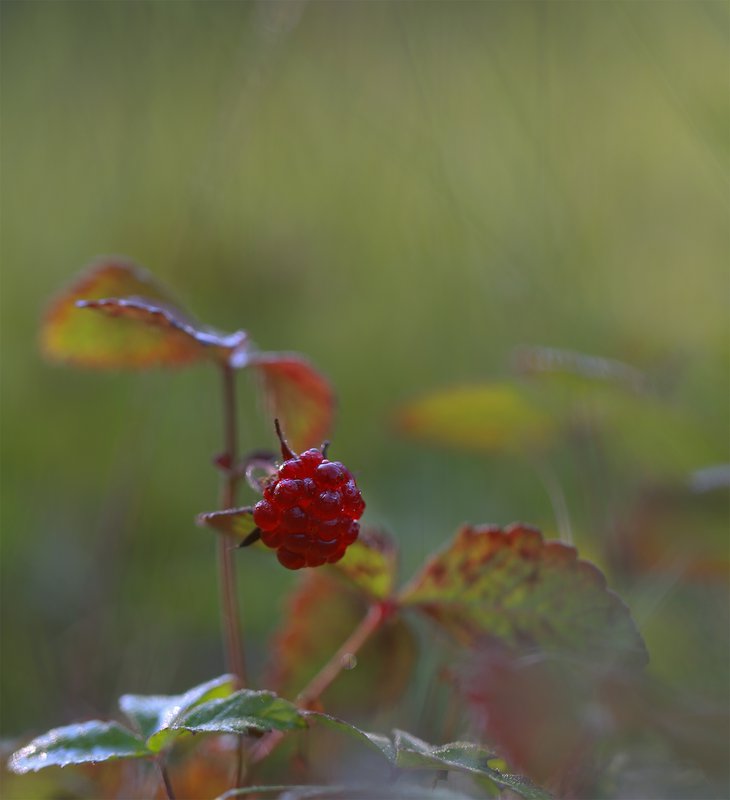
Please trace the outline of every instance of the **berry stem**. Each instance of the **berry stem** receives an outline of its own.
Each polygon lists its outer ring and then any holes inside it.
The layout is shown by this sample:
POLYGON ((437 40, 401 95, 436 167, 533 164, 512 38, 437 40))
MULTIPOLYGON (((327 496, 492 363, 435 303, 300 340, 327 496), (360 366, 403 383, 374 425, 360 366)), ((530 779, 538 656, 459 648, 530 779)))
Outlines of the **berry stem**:
POLYGON ((304 709, 311 707, 334 681, 345 667, 350 657, 355 656, 368 639, 376 632, 385 620, 387 613, 384 604, 374 604, 369 609, 366 615, 343 644, 320 671, 297 697, 297 705, 304 709))
POLYGON ((166 765, 162 759, 158 759, 157 763, 165 790, 166 796, 169 800, 176 800, 166 765))
MULTIPOLYGON (((223 534, 218 536, 218 562, 221 608, 226 663, 228 671, 236 676, 240 689, 246 686, 246 677, 234 565, 233 552, 223 534)), ((225 364, 222 366, 223 388, 223 413, 224 453, 229 464, 234 465, 236 461, 237 450, 236 396, 235 373, 229 365, 225 364)), ((220 491, 220 508, 231 508, 235 506, 236 489, 239 477, 234 469, 229 469, 223 473, 220 491)))
MULTIPOLYGON (((395 604, 379 603, 371 606, 363 619, 337 651, 297 697, 296 704, 303 709, 310 708, 334 681, 344 669, 350 657, 354 656, 369 639, 396 610, 395 604)), ((267 757, 275 749, 286 735, 280 731, 272 731, 260 739, 252 749, 250 755, 250 763, 255 764, 267 757)))

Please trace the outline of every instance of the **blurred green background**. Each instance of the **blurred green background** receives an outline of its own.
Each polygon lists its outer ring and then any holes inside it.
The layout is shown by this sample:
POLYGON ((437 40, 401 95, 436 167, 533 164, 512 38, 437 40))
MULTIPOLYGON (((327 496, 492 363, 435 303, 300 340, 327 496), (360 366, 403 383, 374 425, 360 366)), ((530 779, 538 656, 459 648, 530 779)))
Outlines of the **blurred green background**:
MULTIPOLYGON (((509 377, 512 350, 523 343, 559 347, 623 360, 644 371, 672 412, 700 433, 688 439, 664 428, 660 446, 597 468, 598 504, 586 496, 583 468, 567 445, 553 452, 548 469, 563 489, 577 544, 610 572, 602 541, 630 511, 641 485, 684 482, 691 471, 728 459, 728 30, 726 2, 276 3, 244 2, 5 2, 2 7, 3 644, 2 734, 12 737, 87 715, 109 712, 119 691, 174 691, 222 671, 213 539, 192 520, 216 505, 217 477, 209 462, 221 442, 219 382, 211 367, 140 375, 77 372, 43 363, 37 348, 37 326, 47 299, 97 254, 124 253, 153 270, 200 319, 229 331, 243 326, 262 347, 303 351, 332 378, 340 401, 332 452, 356 471, 368 503, 367 520, 391 529, 402 544, 406 574, 462 522, 529 520, 554 536, 558 527, 550 498, 528 458, 452 453, 398 437, 391 418, 398 405, 434 387, 509 377)), ((648 638, 655 674, 719 707, 726 703, 727 607, 724 580, 686 581, 676 572, 614 577, 648 638)), ((238 553, 241 596, 255 664, 261 665, 285 592, 295 579, 265 553, 238 553)), ((708 533, 689 524, 680 534, 692 558, 727 557, 727 505, 713 497, 708 533)), ((271 446, 273 440, 246 381, 242 379, 243 447, 271 446)))

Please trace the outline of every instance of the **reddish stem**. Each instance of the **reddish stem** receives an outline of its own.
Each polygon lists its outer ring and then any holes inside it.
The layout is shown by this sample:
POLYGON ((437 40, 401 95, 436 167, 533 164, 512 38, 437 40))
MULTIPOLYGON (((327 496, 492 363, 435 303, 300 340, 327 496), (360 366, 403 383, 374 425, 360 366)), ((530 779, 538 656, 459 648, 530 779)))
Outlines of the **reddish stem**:
MULTIPOLYGON (((296 702, 300 708, 307 709, 313 705, 346 667, 348 660, 356 654, 369 639, 396 610, 396 606, 390 603, 378 603, 370 607, 367 614, 343 644, 298 696, 296 702)), ((284 733, 280 731, 273 731, 259 740, 250 753, 250 763, 255 764, 267 757, 278 745, 284 737, 284 733)))
MULTIPOLYGON (((236 587, 236 576, 234 568, 233 551, 225 536, 221 534, 218 538, 218 562, 221 608, 226 663, 228 671, 237 677, 239 688, 246 686, 246 678, 240 619, 236 587)), ((236 401, 235 386, 235 371, 226 363, 222 366, 223 386, 224 454, 229 465, 236 464, 237 450, 236 401)), ((220 505, 223 509, 235 507, 237 482, 239 477, 232 467, 224 472, 220 492, 220 505)))

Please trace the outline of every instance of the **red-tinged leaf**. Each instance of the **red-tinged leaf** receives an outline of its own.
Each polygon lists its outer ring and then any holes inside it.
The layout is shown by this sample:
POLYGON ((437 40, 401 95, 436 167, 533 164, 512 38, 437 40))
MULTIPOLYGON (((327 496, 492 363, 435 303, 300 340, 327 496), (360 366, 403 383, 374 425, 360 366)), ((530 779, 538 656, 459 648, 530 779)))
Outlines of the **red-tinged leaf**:
POLYGON ((393 591, 397 574, 398 552, 393 539, 382 531, 364 530, 353 544, 349 546, 343 559, 331 567, 349 582, 369 595, 372 599, 383 600, 389 597, 393 591))
POLYGON ((427 614, 458 641, 471 646, 487 635, 511 644, 534 645, 546 650, 590 655, 605 662, 644 664, 647 660, 645 647, 626 606, 606 585, 605 577, 594 565, 579 559, 574 548, 555 541, 545 542, 539 531, 517 523, 504 531, 494 526, 464 527, 444 550, 431 559, 401 595, 400 601, 427 614))
POLYGON ((527 449, 540 449, 549 443, 555 434, 556 426, 550 415, 532 401, 527 392, 516 385, 504 384, 476 384, 471 386, 451 387, 429 393, 402 407, 396 416, 396 426, 406 435, 432 443, 484 452, 523 452, 527 449))
POLYGON ((247 338, 244 332, 222 335, 198 325, 174 302, 169 294, 147 271, 125 259, 113 257, 95 263, 53 301, 46 314, 41 329, 41 346, 48 358, 84 367, 141 369, 156 366, 181 366, 205 358, 228 361, 233 353, 246 349, 247 338))
POLYGON ((207 526, 236 539, 242 541, 257 528, 253 519, 252 508, 247 506, 200 514, 197 519, 197 523, 202 526, 207 526))
POLYGON ((335 406, 335 396, 330 382, 300 355, 289 353, 253 352, 234 360, 234 366, 253 367, 259 375, 268 412, 272 418, 279 418, 290 445, 297 451, 320 445, 331 429, 335 406))
MULTIPOLYGON (((323 570, 310 570, 288 600, 281 625, 274 639, 267 686, 272 686, 280 695, 294 699, 329 660, 367 614, 368 602, 361 592, 352 590, 341 581, 323 570)), ((395 618, 383 625, 362 648, 353 661, 353 668, 343 671, 324 694, 322 700, 326 708, 334 713, 361 711, 372 712, 395 701, 405 689, 415 663, 416 650, 414 637, 405 622, 395 618)))
POLYGON ((508 646, 495 639, 484 639, 464 664, 460 665, 453 676, 479 739, 488 742, 517 770, 540 782, 548 784, 562 796, 594 797, 597 766, 593 761, 599 740, 613 732, 614 721, 609 708, 600 702, 600 684, 606 677, 599 665, 548 655, 539 651, 508 646))

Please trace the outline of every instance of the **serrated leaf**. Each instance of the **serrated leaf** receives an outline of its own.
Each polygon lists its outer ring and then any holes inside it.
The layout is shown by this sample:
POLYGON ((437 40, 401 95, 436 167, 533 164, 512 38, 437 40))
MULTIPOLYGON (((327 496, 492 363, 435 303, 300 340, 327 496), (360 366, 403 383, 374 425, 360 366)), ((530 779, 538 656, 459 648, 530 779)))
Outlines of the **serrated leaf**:
POLYGON ((196 733, 223 733, 240 734, 249 732, 251 729, 263 732, 273 730, 287 731, 305 727, 305 722, 298 709, 290 702, 269 691, 257 691, 242 689, 225 698, 207 701, 193 708, 185 714, 178 716, 167 729, 171 731, 186 731, 196 733))
POLYGON ((229 800, 236 797, 243 797, 253 794, 277 794, 280 800, 363 800, 473 800, 470 796, 439 785, 425 790, 423 786, 389 782, 383 783, 328 785, 299 785, 255 786, 229 790, 215 800, 229 800))
POLYGON ((159 344, 168 348, 156 363, 173 365, 204 358, 210 358, 228 364, 233 353, 240 349, 245 349, 248 339, 247 334, 242 331, 226 334, 187 321, 178 309, 159 305, 144 298, 129 297, 121 298, 112 297, 95 300, 79 300, 76 304, 77 308, 95 311, 114 320, 132 323, 156 330, 160 333, 159 344))
POLYGON ((113 759, 139 758, 152 755, 142 740, 127 729, 115 722, 104 722, 95 720, 54 729, 36 738, 10 757, 8 764, 10 770, 17 773, 34 771, 51 766, 65 766, 75 764, 103 762, 113 759))
POLYGON ((401 594, 400 601, 425 613, 462 644, 473 645, 485 637, 494 637, 506 643, 533 644, 546 650, 590 654, 594 659, 643 665, 647 660, 645 647, 626 606, 606 585, 605 577, 594 565, 579 559, 574 548, 555 541, 545 542, 538 530, 516 523, 505 530, 492 526, 464 527, 444 550, 432 558, 401 594))
POLYGON ((413 769, 450 770, 487 778, 501 788, 509 788, 527 800, 550 800, 551 795, 524 777, 504 772, 495 767, 496 757, 494 753, 474 743, 468 742, 455 742, 443 745, 432 745, 404 731, 394 729, 392 737, 364 731, 355 726, 340 719, 318 712, 304 712, 306 718, 342 733, 377 751, 395 767, 406 770, 413 769))
POLYGON ((119 700, 119 707, 147 740, 147 746, 156 752, 175 736, 167 732, 174 727, 177 721, 203 702, 228 696, 234 691, 235 677, 231 675, 223 675, 194 687, 182 694, 169 696, 124 694, 119 700))
MULTIPOLYGON (((343 581, 323 570, 312 570, 307 572, 289 599, 283 615, 283 621, 272 644, 268 679, 266 683, 283 696, 295 698, 328 661, 367 614, 369 602, 362 592, 348 587, 343 581)), ((412 673, 416 657, 416 643, 409 626, 402 620, 395 618, 385 623, 363 646, 353 663, 354 668, 343 671, 324 694, 322 699, 327 709, 339 713, 361 710, 370 711, 395 701, 405 689, 412 673)))
POLYGON ((413 735, 397 729, 393 734, 396 751, 396 766, 405 769, 446 769, 470 774, 487 778, 501 788, 511 789, 527 800, 550 800, 551 794, 534 784, 525 777, 504 772, 495 768, 496 754, 476 744, 468 742, 455 742, 439 746, 431 745, 413 735))
POLYGON ((305 358, 294 353, 253 352, 244 354, 234 365, 242 367, 252 367, 261 379, 264 397, 270 416, 280 420, 290 445, 297 451, 320 445, 331 429, 335 406, 334 391, 329 381, 305 358))
POLYGON ((257 526, 253 520, 252 507, 247 506, 200 514, 197 519, 198 525, 210 527, 237 540, 241 541, 254 531, 257 526))
POLYGON ((343 559, 332 567, 349 582, 369 595, 372 599, 381 600, 388 598, 392 593, 397 573, 398 552, 394 542, 385 532, 364 529, 357 540, 349 546, 343 559))
POLYGON ((365 731, 341 719, 324 713, 313 711, 303 711, 303 716, 308 720, 312 720, 326 727, 342 733, 377 751, 390 762, 395 764, 396 758, 396 750, 394 744, 388 736, 365 731))
POLYGON ((401 408, 395 422, 404 434, 433 443, 485 452, 523 452, 527 449, 540 449, 551 441, 556 431, 556 426, 549 414, 531 400, 527 392, 513 384, 476 384, 471 386, 451 387, 429 393, 401 408))
POLYGON ((543 380, 553 381, 577 388, 599 384, 611 384, 635 392, 645 391, 648 382, 645 374, 635 367, 615 359, 608 358, 556 348, 533 346, 523 346, 516 349, 513 355, 513 364, 518 373, 543 380))
POLYGON ((184 365, 208 357, 227 359, 233 352, 246 348, 246 334, 242 332, 224 336, 195 324, 173 300, 168 292, 145 270, 128 260, 116 256, 97 261, 52 302, 44 318, 41 329, 41 343, 43 351, 50 359, 93 368, 123 368, 140 369, 159 365, 172 366, 184 365))

